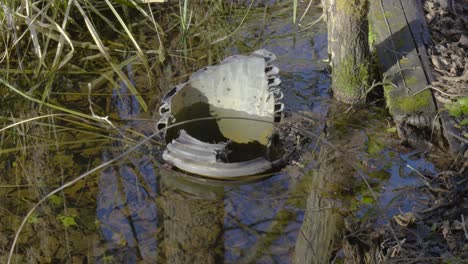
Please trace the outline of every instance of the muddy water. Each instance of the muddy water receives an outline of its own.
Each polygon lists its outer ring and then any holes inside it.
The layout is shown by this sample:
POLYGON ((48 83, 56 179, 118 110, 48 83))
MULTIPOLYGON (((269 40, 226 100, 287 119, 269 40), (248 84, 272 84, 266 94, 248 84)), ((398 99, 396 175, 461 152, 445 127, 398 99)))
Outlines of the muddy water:
MULTIPOLYGON (((405 210, 417 206, 417 200, 406 200, 411 191, 402 187, 419 184, 417 172, 436 172, 434 165, 426 160, 423 152, 400 147, 384 110, 377 108, 344 115, 346 108, 330 112, 329 78, 326 72, 326 29, 323 23, 303 31, 291 21, 292 8, 278 11, 272 7, 274 15, 262 23, 257 22, 263 8, 247 18, 239 34, 244 37, 223 43, 222 52, 212 56, 211 61, 218 61, 231 54, 248 53, 259 48, 265 48, 277 54, 287 111, 300 114, 306 118, 313 119, 315 125, 303 128, 316 134, 331 134, 340 139, 339 147, 348 151, 347 156, 328 160, 329 168, 342 164, 344 159, 354 162, 379 197, 377 201, 365 184, 349 169, 345 170, 351 182, 347 187, 341 180, 333 181, 335 169, 320 168, 321 147, 317 140, 311 140, 299 159, 283 170, 262 181, 239 183, 223 183, 197 179, 168 169, 159 162, 158 144, 141 148, 120 161, 76 184, 50 199, 32 216, 20 237, 14 259, 18 263, 57 263, 61 262, 86 263, 291 263, 297 254, 306 254, 310 248, 319 249, 321 258, 327 258, 330 247, 322 245, 320 240, 303 237, 303 241, 316 243, 318 245, 296 244, 304 222, 313 212, 332 210, 325 218, 315 215, 311 222, 332 219, 338 226, 326 226, 322 231, 327 236, 340 228, 336 212, 357 212, 361 217, 382 213, 382 207, 387 210, 405 210), (398 199, 406 201, 403 208, 395 205, 398 199), (311 203, 322 208, 311 208, 311 203)), ((11 154, 2 161, 7 173, 0 178, 5 185, 0 187, 0 262, 4 263, 5 257, 21 218, 32 205, 54 187, 122 153, 128 147, 121 135, 115 134, 104 140, 96 136, 107 132, 89 130, 93 133, 55 131, 66 144, 50 149, 37 145, 32 159, 24 161, 11 154), (50 177, 34 178, 38 173, 50 177)), ((148 113, 142 113, 135 99, 129 96, 125 86, 114 87, 114 95, 101 108, 113 110, 110 114, 122 130, 130 128, 141 133, 149 134, 154 128, 154 122, 148 120, 148 113)), ((321 9, 311 7, 304 25, 320 17, 321 9)), ((172 75, 162 76, 167 83, 184 80, 172 75)), ((131 66, 126 69, 130 78, 136 79, 131 66)), ((197 68, 184 63, 188 74, 197 68)), ((87 104, 87 98, 77 102, 77 107, 87 104)), ((300 14, 306 9, 300 5, 300 14)))
POLYGON ((273 118, 261 118, 257 116, 249 114, 243 111, 214 107, 206 103, 196 103, 181 109, 177 113, 173 113, 175 121, 168 123, 171 124, 199 118, 210 118, 229 117, 229 119, 219 119, 205 120, 197 122, 188 123, 168 129, 166 133, 165 139, 167 143, 178 137, 182 129, 195 138, 204 142, 215 143, 225 142, 229 144, 226 147, 225 160, 228 162, 240 162, 262 157, 273 160, 278 159, 277 155, 274 157, 269 157, 267 147, 270 138, 272 138, 274 129, 273 118))

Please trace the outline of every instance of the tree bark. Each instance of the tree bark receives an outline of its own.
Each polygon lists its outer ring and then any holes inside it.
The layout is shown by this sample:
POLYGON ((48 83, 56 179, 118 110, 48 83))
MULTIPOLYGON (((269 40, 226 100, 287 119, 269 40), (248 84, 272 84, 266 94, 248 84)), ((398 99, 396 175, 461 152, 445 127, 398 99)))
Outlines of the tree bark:
POLYGON ((366 92, 369 87, 370 77, 370 57, 368 39, 368 20, 367 16, 369 7, 368 0, 323 0, 324 10, 327 14, 328 28, 328 48, 331 56, 332 76, 332 88, 335 98, 342 102, 349 104, 360 104, 365 102, 366 96, 366 92))

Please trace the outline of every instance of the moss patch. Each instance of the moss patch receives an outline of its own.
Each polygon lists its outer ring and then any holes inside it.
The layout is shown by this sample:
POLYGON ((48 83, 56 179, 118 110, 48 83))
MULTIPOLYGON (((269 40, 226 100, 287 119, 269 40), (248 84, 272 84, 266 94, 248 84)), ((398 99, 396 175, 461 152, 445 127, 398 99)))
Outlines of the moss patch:
POLYGON ((346 14, 358 17, 362 17, 367 16, 368 10, 368 1, 366 0, 336 0, 336 6, 337 10, 345 12, 346 14))
MULTIPOLYGON (((455 117, 468 116, 468 97, 465 97, 461 98, 455 102, 447 104, 445 106, 449 112, 449 114, 455 117)), ((464 121, 462 125, 466 125, 466 124, 468 121, 462 120, 464 121)))
POLYGON ((415 76, 411 76, 405 79, 405 81, 407 86, 413 86, 417 85, 420 81, 415 76))
POLYGON ((432 100, 431 92, 428 90, 412 96, 399 97, 393 92, 395 88, 390 85, 384 85, 384 91, 388 107, 391 113, 399 112, 400 113, 413 113, 422 111, 425 107, 429 106, 432 100))
POLYGON ((384 12, 386 13, 380 12, 375 12, 375 13, 374 17, 378 20, 384 20, 386 18, 388 19, 392 17, 392 13, 388 11, 384 12))
POLYGON ((334 89, 335 89, 346 98, 363 99, 361 98, 369 86, 370 74, 370 63, 367 61, 363 63, 357 64, 351 56, 344 59, 341 65, 335 69, 333 76, 334 89))

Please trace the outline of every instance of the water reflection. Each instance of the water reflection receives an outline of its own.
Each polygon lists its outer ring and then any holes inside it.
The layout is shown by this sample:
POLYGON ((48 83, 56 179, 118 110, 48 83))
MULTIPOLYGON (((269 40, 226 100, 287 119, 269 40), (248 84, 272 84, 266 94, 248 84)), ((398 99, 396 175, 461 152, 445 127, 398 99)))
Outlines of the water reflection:
MULTIPOLYGON (((156 173, 150 159, 144 155, 135 154, 128 158, 129 162, 107 168, 102 172, 98 182, 99 189, 97 197, 96 219, 99 223, 106 250, 105 259, 121 263, 134 263, 140 259, 151 262, 157 261, 158 245, 155 234, 158 230, 158 211, 156 201, 158 187, 157 189, 156 173)), ((113 100, 117 113, 121 119, 128 119, 139 114, 138 102, 134 96, 130 96, 125 85, 121 83, 114 91, 113 100)), ((106 161, 114 158, 114 153, 111 149, 103 153, 102 160, 106 161)), ((132 80, 133 72, 130 64, 126 68, 129 76, 132 80)), ((112 149, 120 149, 122 143, 118 141, 113 144, 112 149)))
POLYGON ((307 190, 310 186, 310 175, 305 175, 299 180, 290 179, 292 175, 286 172, 263 181, 253 184, 226 188, 225 200, 226 216, 224 221, 225 235, 225 262, 230 263, 287 263, 291 261, 294 246, 296 242, 297 233, 300 227, 303 217, 303 208, 307 190))
MULTIPOLYGON (((133 155, 119 165, 106 170, 100 175, 96 217, 100 225, 105 252, 100 259, 124 263, 134 263, 138 261, 168 263, 237 263, 270 262, 286 263, 291 262, 297 238, 304 216, 305 203, 312 176, 309 169, 294 167, 261 182, 232 185, 194 181, 178 173, 164 168, 148 154, 141 153, 133 155)), ((285 98, 292 110, 325 112, 322 101, 328 89, 328 78, 320 71, 325 67, 321 62, 312 60, 322 55, 326 39, 322 35, 311 42, 307 36, 303 36, 285 45, 285 39, 272 39, 263 43, 263 47, 271 50, 279 56, 278 65, 283 72, 284 88, 289 89, 285 98)), ((114 92, 113 102, 119 117, 123 120, 138 116, 139 109, 135 99, 131 96, 123 96, 128 93, 125 86, 121 85, 114 92)), ((275 28, 289 34, 291 28, 286 29, 283 21, 275 21, 268 30, 275 28)), ((119 142, 103 154, 104 161, 113 158, 113 149, 120 149, 119 142)), ((129 65, 127 72, 132 81, 132 70, 129 65)), ((137 125, 132 120, 123 126, 137 125)), ((205 131, 198 126, 194 131, 205 131)), ((249 130, 238 130, 244 134, 249 130)), ((235 128, 249 127, 244 125, 235 128)))
POLYGON ((218 263, 222 262, 224 254, 224 240, 223 227, 224 211, 222 187, 211 187, 189 182, 183 179, 174 179, 174 172, 168 172, 168 175, 164 173, 160 179, 161 183, 161 193, 158 199, 158 204, 162 214, 160 221, 163 232, 161 243, 166 263, 218 263))
MULTIPOLYGON (((158 211, 156 201, 156 176, 151 163, 143 159, 135 162, 134 167, 124 164, 117 167, 112 167, 104 170, 99 179, 99 190, 97 199, 96 218, 99 222, 102 238, 104 242, 106 250, 105 256, 108 261, 111 255, 111 260, 121 263, 134 263, 140 259, 148 261, 157 261, 158 245, 155 234, 158 230, 158 220, 157 222, 158 211)), ((103 159, 108 159, 111 154, 105 154, 103 159)))
MULTIPOLYGON (((273 261, 286 262, 290 259, 303 215, 300 205, 308 190, 299 187, 304 185, 297 176, 292 178, 286 171, 262 182, 227 185, 219 182, 201 181, 164 168, 147 153, 135 153, 119 164, 104 170, 99 179, 99 188, 97 202, 96 217, 99 222, 105 252, 97 260, 103 262, 110 260, 121 263, 134 263, 142 260, 146 262, 185 263, 249 263, 257 261, 273 261)), ((132 108, 135 99, 130 96, 119 96, 115 93, 114 102, 117 111, 122 119, 138 115, 138 108, 132 108)), ((110 160, 113 156, 114 150, 122 147, 119 143, 115 143, 103 155, 103 160, 110 160)), ((125 86, 121 86, 118 93, 126 95, 125 86)), ((303 181, 311 177, 301 177, 303 181)), ((129 76, 132 68, 128 68, 129 76)), ((131 120, 128 125, 133 125, 131 120)))

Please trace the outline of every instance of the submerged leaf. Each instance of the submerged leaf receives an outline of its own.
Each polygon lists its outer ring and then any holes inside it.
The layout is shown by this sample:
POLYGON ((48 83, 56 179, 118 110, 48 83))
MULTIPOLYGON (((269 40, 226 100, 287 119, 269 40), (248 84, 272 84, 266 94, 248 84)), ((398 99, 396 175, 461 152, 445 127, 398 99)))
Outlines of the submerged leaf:
POLYGON ((365 196, 362 198, 362 202, 366 204, 372 204, 374 203, 374 199, 371 197, 369 196, 365 196))
POLYGON ((383 145, 379 139, 374 136, 369 136, 368 143, 367 141, 368 148, 368 152, 370 155, 374 155, 378 154, 384 149, 383 145))
POLYGON ((73 167, 74 163, 73 157, 70 155, 62 154, 60 153, 54 156, 54 162, 55 164, 60 166, 63 168, 69 168, 73 167))
POLYGON ((63 200, 60 196, 56 195, 53 195, 49 197, 50 201, 55 205, 59 205, 62 204, 63 200))
POLYGON ((37 214, 35 213, 34 213, 28 218, 27 222, 30 224, 35 224, 37 223, 39 219, 37 214))
POLYGON ((65 227, 67 227, 76 226, 77 224, 75 220, 75 217, 77 216, 72 216, 60 215, 56 218, 58 218, 64 226, 65 227))

